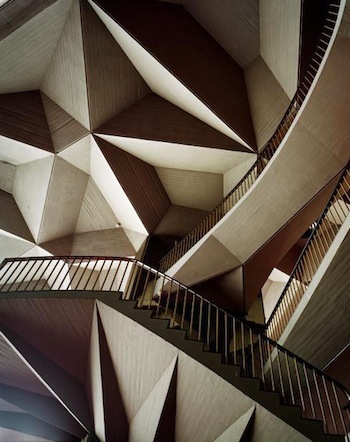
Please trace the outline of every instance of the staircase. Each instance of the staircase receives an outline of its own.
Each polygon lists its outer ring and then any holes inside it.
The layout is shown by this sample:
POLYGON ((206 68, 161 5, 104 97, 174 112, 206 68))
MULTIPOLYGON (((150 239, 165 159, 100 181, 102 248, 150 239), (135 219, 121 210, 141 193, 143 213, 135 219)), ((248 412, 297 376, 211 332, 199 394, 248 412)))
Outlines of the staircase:
POLYGON ((15 295, 16 297, 61 296, 69 297, 74 290, 74 296, 100 299, 116 310, 159 336, 215 373, 279 418, 308 438, 315 441, 335 441, 348 440, 350 420, 349 410, 343 408, 350 399, 349 392, 340 384, 254 329, 251 325, 224 311, 186 287, 169 277, 136 260, 124 258, 71 257, 44 257, 40 258, 19 258, 4 260, 0 270, 0 293, 7 297, 15 295))

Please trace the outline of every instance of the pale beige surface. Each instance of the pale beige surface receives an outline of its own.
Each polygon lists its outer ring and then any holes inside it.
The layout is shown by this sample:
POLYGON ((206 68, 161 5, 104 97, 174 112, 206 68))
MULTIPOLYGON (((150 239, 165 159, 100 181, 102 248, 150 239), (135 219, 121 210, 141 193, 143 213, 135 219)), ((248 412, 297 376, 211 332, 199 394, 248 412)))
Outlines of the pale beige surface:
POLYGON ((72 0, 58 0, 8 36, 0 42, 0 94, 39 89, 40 84, 45 73, 48 67, 64 25, 72 0))
POLYGON ((9 193, 12 193, 15 176, 15 166, 6 162, 0 161, 0 189, 5 191, 9 193))
POLYGON ((29 250, 33 247, 33 243, 24 240, 18 237, 12 236, 7 235, 9 234, 0 234, 0 263, 4 259, 10 257, 20 256, 24 253, 29 250))
POLYGON ((104 410, 102 386, 101 371, 100 352, 97 319, 97 313, 96 306, 95 304, 92 326, 90 341, 90 347, 88 363, 87 384, 87 394, 89 399, 91 412, 94 423, 94 431, 101 442, 105 442, 105 433, 104 410))
POLYGON ((62 158, 84 172, 88 174, 90 173, 90 162, 91 156, 90 147, 91 139, 93 138, 89 135, 76 142, 67 149, 63 150, 57 155, 62 158))
POLYGON ((39 241, 40 227, 43 216, 48 190, 50 180, 53 168, 54 161, 54 157, 52 156, 47 158, 31 162, 17 166, 13 192, 13 196, 30 230, 35 241, 39 241))
POLYGON ((43 92, 85 127, 89 128, 89 119, 86 78, 84 59, 80 11, 78 0, 74 0, 55 51, 40 87, 43 92))
POLYGON ((167 397, 172 379, 176 374, 174 372, 177 361, 177 356, 175 356, 169 367, 165 370, 162 376, 136 414, 130 423, 129 434, 129 442, 136 442, 141 441, 148 442, 152 442, 154 441, 163 410, 164 405, 167 397))
POLYGON ((201 210, 210 211, 220 202, 223 196, 223 178, 221 174, 208 173, 185 170, 165 168, 156 168, 157 173, 172 204, 180 206, 190 207, 201 210))
POLYGON ((196 209, 180 206, 175 205, 171 205, 159 224, 153 234, 160 236, 165 235, 182 237, 195 228, 206 216, 209 212, 196 209))
POLYGON ((251 113, 258 149, 261 149, 273 134, 281 120, 290 102, 289 98, 261 56, 259 57, 245 69, 244 73, 251 113))
POLYGON ((243 439, 241 439, 250 426, 253 427, 254 423, 249 424, 250 420, 255 418, 251 416, 253 416, 255 412, 255 406, 250 409, 235 422, 216 439, 215 442, 239 442, 243 439))
POLYGON ((226 171, 223 175, 223 195, 226 196, 236 185, 241 180, 256 161, 256 156, 252 154, 250 158, 238 165, 226 171))
POLYGON ((119 384, 122 397, 124 401, 126 412, 129 422, 134 417, 141 406, 153 389, 171 363, 178 351, 176 348, 171 346, 160 338, 119 313, 99 302, 98 306, 104 328, 116 375, 119 384), (146 382, 141 382, 142 378, 146 382))
POLYGON ((84 255, 105 256, 135 256, 135 250, 124 231, 122 228, 114 228, 110 229, 84 232, 74 234, 72 242, 71 255, 76 256, 84 255))
POLYGON ((1 428, 1 435, 3 439, 4 442, 50 442, 50 440, 38 437, 39 436, 32 436, 25 433, 21 433, 17 431, 8 429, 1 428))
POLYGON ((0 161, 4 161, 9 163, 13 165, 17 165, 22 164, 44 158, 48 157, 53 156, 53 154, 38 148, 29 145, 16 140, 11 139, 0 135, 0 161))
POLYGON ((300 27, 301 0, 286 0, 282 2, 274 0, 260 0, 260 53, 262 57, 291 100, 297 89, 298 73, 299 45, 300 27))
POLYGON ((84 197, 75 229, 75 233, 87 232, 93 230, 115 229, 116 225, 118 221, 116 217, 95 183, 91 177, 89 177, 84 197))
POLYGON ((38 243, 43 243, 64 236, 73 232, 78 218, 81 205, 85 191, 88 179, 88 175, 73 166, 61 158, 56 157, 54 163, 46 200, 45 207, 38 238, 38 243))

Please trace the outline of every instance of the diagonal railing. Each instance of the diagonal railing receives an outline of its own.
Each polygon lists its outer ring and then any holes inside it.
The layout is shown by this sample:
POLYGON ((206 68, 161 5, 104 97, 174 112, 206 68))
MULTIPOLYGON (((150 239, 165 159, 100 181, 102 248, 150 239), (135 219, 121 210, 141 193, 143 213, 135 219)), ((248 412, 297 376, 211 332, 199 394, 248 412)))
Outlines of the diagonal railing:
POLYGON ((240 367, 240 376, 259 379, 263 390, 279 392, 283 404, 300 406, 304 418, 322 420, 325 433, 345 436, 345 440, 349 442, 350 416, 348 408, 344 407, 350 400, 350 393, 338 382, 281 346, 273 340, 258 332, 249 324, 230 314, 177 281, 161 272, 148 266, 137 260, 128 258, 74 257, 64 257, 20 258, 6 259, 0 267, 0 296, 24 296, 42 291, 70 291, 73 297, 76 291, 112 292, 119 295, 124 300, 134 300, 138 309, 152 309, 154 317, 168 320, 170 328, 185 330, 189 339, 203 342, 203 350, 222 354, 222 363, 240 367))
POLYGON ((336 0, 331 2, 328 9, 327 15, 319 41, 307 71, 298 88, 285 114, 273 135, 269 141, 259 154, 257 160, 244 176, 232 190, 204 220, 193 230, 182 239, 168 254, 164 256, 160 262, 160 270, 164 272, 173 265, 186 253, 207 233, 228 213, 247 192, 255 182, 278 149, 287 132, 291 126, 305 99, 321 64, 332 36, 335 26, 338 14, 340 4, 340 0, 336 0))
POLYGON ((342 226, 349 215, 350 211, 350 163, 348 163, 329 201, 314 228, 300 256, 280 297, 267 323, 267 335, 277 341, 281 336, 286 327, 307 290, 309 285, 342 226))

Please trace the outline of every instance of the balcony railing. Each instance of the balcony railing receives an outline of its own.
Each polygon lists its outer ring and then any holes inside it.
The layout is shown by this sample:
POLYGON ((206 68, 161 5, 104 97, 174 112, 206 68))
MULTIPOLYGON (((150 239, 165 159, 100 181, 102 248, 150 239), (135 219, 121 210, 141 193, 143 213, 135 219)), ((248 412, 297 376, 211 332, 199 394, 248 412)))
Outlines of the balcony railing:
POLYGON ((314 228, 296 264, 284 289, 269 319, 267 326, 267 334, 276 341, 280 338, 287 325, 300 302, 307 290, 309 285, 348 215, 350 211, 350 164, 348 164, 343 173, 337 186, 326 207, 314 228))
POLYGON ((263 390, 280 392, 282 403, 301 406, 302 417, 321 420, 326 433, 344 435, 347 442, 350 422, 349 410, 343 407, 350 401, 350 394, 341 384, 262 334, 253 329, 249 324, 228 313, 172 278, 136 260, 126 258, 74 257, 8 258, 2 264, 0 270, 0 292, 6 293, 6 297, 14 295, 24 296, 42 291, 55 291, 64 290, 72 293, 73 298, 78 291, 112 292, 124 300, 136 300, 138 309, 152 309, 154 317, 169 320, 169 327, 186 330, 188 338, 202 342, 204 350, 222 354, 222 362, 240 368, 240 376, 259 379, 263 390))
POLYGON ((257 160, 242 179, 208 216, 192 231, 183 238, 168 254, 164 256, 160 262, 160 270, 164 272, 172 266, 224 217, 247 192, 255 182, 262 172, 277 150, 294 120, 301 107, 317 73, 326 51, 334 30, 339 10, 340 0, 335 0, 329 6, 327 17, 321 35, 320 39, 307 71, 298 88, 284 116, 272 137, 259 154, 257 160))

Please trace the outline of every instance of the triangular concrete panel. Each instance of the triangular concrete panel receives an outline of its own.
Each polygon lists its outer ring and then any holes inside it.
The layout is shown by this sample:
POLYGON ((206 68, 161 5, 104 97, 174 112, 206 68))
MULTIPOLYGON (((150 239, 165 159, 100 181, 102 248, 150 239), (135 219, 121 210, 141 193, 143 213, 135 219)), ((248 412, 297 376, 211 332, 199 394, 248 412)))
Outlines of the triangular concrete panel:
POLYGON ((10 257, 16 257, 21 255, 29 250, 31 250, 34 245, 33 243, 27 241, 13 235, 9 235, 0 231, 0 263, 4 259, 10 257))
POLYGON ((34 241, 33 237, 19 208, 13 196, 6 192, 0 190, 0 209, 1 213, 0 222, 0 229, 31 242, 35 242, 34 241))
POLYGON ((81 11, 84 48, 84 53, 86 65, 86 70, 87 86, 89 105, 90 125, 91 129, 95 129, 110 119, 148 94, 150 90, 140 75, 90 6, 86 1, 81 1, 81 11))
POLYGON ((175 414, 176 408, 173 407, 176 396, 176 377, 177 355, 173 360, 151 392, 146 400, 142 405, 130 424, 130 442, 142 440, 146 442, 150 442, 156 440, 174 440, 175 414), (169 414, 174 414, 170 420, 174 423, 168 427, 167 432, 162 419, 169 419, 169 414), (168 395, 172 395, 172 400, 167 401, 168 395), (167 438, 160 439, 166 434, 167 438), (168 409, 163 408, 167 405, 168 409))
MULTIPOLYGON (((109 5, 102 1, 104 10, 91 0, 89 2, 118 43, 122 48, 151 89, 155 93, 206 123, 244 146, 249 148, 248 144, 244 141, 219 117, 217 112, 213 112, 211 108, 207 105, 189 88, 184 85, 184 82, 179 80, 177 76, 172 74, 172 68, 168 66, 166 67, 160 62, 158 57, 155 56, 140 43, 140 39, 131 35, 133 31, 126 31, 124 27, 111 16, 118 10, 122 14, 127 11, 127 15, 131 12, 129 18, 135 13, 127 9, 131 7, 140 14, 140 7, 142 10, 144 6, 140 1, 137 6, 128 4, 109 5), (104 11, 108 10, 109 15, 104 11)), ((160 9, 157 5, 157 1, 151 6, 160 9)), ((238 112, 231 112, 231 117, 238 112)), ((158 23, 153 25, 156 29, 157 28, 158 23)), ((141 24, 145 19, 140 19, 141 24)), ((202 73, 202 69, 196 70, 202 73)), ((168 25, 162 24, 163 28, 168 25)), ((147 26, 150 26, 150 22, 148 22, 147 26)), ((179 58, 174 56, 174 60, 179 58)), ((193 71, 193 68, 187 71, 193 71)), ((244 88, 244 79, 242 78, 244 88)), ((147 5, 151 5, 150 1, 147 5)), ((246 99, 246 107, 248 103, 246 99)))
POLYGON ((96 130, 97 133, 101 134, 160 141, 206 147, 211 147, 229 150, 247 152, 251 152, 250 150, 214 129, 180 108, 157 95, 152 93, 141 100, 118 115, 96 130))
POLYGON ((91 177, 89 177, 79 216, 75 230, 76 233, 87 232, 93 230, 98 230, 115 229, 118 222, 118 220, 95 183, 91 177))
POLYGON ((86 136, 90 132, 64 110, 42 92, 41 94, 43 103, 48 124, 52 139, 53 146, 56 153, 57 153, 71 145, 86 136))
POLYGON ((254 423, 255 410, 255 406, 251 408, 220 435, 214 442, 245 442, 246 440, 245 438, 252 427, 254 423))
POLYGON ((50 133, 43 105, 39 91, 27 92, 0 95, 0 134, 5 137, 14 139, 23 143, 34 146, 49 152, 54 152, 50 133))
MULTIPOLYGON (((57 0, 9 35, 0 42, 0 57, 1 61, 0 70, 0 93, 2 94, 39 89, 42 80, 47 70, 63 28, 72 0, 57 0)), ((39 2, 21 2, 30 10, 31 6, 35 8, 39 2)), ((19 9, 14 8, 17 14, 19 9)), ((10 2, 12 7, 14 2, 10 2)), ((5 15, 5 10, 1 12, 5 15)), ((22 17, 27 15, 22 13, 22 17)))
POLYGON ((37 242, 41 243, 65 236, 73 232, 78 218, 88 179, 88 175, 73 166, 61 158, 56 156, 55 159, 44 209, 37 242))
POLYGON ((88 104, 86 80, 81 23, 80 9, 79 0, 74 0, 60 38, 50 64, 40 88, 43 92, 85 127, 89 128, 89 121, 88 104))
POLYGON ((91 144, 92 136, 88 135, 73 144, 59 153, 58 156, 62 158, 76 167, 87 174, 90 174, 91 152, 91 144))
POLYGON ((116 377, 111 356, 109 350, 105 334, 97 308, 97 318, 99 338, 99 346, 101 370, 103 403, 105 426, 105 433, 106 441, 121 441, 128 440, 129 425, 119 386, 116 377))
POLYGON ((14 198, 36 242, 38 241, 39 234, 46 200, 55 157, 51 156, 50 157, 17 166, 13 192, 14 198))

